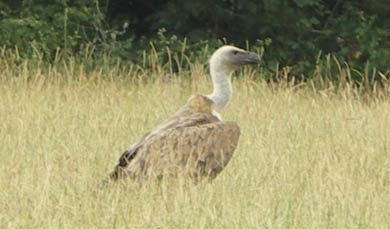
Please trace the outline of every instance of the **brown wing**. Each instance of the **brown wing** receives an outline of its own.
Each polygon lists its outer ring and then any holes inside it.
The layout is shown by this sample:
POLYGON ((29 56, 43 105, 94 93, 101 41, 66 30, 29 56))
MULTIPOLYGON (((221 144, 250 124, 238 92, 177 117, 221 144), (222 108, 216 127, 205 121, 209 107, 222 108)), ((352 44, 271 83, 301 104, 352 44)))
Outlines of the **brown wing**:
POLYGON ((152 137, 144 144, 137 149, 136 157, 125 167, 121 167, 122 175, 129 176, 134 179, 142 179, 148 177, 160 177, 164 175, 176 176, 179 175, 187 175, 197 180, 205 176, 213 180, 220 171, 227 165, 237 146, 240 130, 237 124, 232 122, 217 122, 198 126, 173 128, 160 133, 152 137))
POLYGON ((128 176, 139 181, 145 178, 153 177, 185 175, 197 180, 203 177, 207 177, 213 180, 220 171, 228 164, 237 145, 240 133, 240 130, 237 124, 233 122, 217 122, 197 126, 172 128, 158 133, 152 136, 135 150, 132 155, 136 155, 126 164, 119 163, 116 169, 116 177, 123 177, 128 176))
POLYGON ((240 132, 238 125, 232 122, 221 122, 218 118, 211 114, 211 103, 208 98, 201 96, 194 96, 189 99, 186 105, 175 115, 145 135, 135 144, 128 150, 123 153, 118 164, 107 180, 103 181, 103 185, 112 180, 116 180, 121 177, 130 177, 139 181, 145 178, 153 176, 160 177, 167 174, 176 176, 180 174, 189 176, 196 179, 206 176, 212 180, 228 163, 237 145, 240 132))
POLYGON ((122 155, 120 160, 113 173, 111 173, 110 178, 116 180, 121 177, 125 177, 129 176, 133 179, 140 181, 146 178, 153 177, 160 177, 166 175, 174 176, 181 175, 185 175, 197 180, 203 177, 207 177, 211 180, 215 178, 229 162, 237 145, 240 134, 240 128, 235 122, 214 122, 205 124, 190 126, 186 126, 180 125, 160 131, 152 135, 147 135, 138 143, 122 155))

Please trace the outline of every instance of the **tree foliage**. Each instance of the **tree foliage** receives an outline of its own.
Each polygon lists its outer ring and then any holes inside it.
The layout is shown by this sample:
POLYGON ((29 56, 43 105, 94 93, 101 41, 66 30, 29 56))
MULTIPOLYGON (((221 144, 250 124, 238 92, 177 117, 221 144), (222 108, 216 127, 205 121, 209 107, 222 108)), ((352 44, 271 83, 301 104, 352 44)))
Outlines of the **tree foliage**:
POLYGON ((179 50, 185 37, 189 51, 196 51, 200 44, 206 43, 213 48, 224 42, 230 43, 243 47, 248 43, 254 46, 267 46, 264 56, 265 64, 270 68, 277 64, 281 66, 290 66, 298 72, 302 72, 314 65, 320 52, 324 54, 333 53, 341 63, 345 62, 353 67, 358 68, 368 61, 384 71, 390 69, 390 6, 386 0, 363 1, 347 0, 192 0, 185 1, 179 0, 164 1, 160 0, 100 0, 55 0, 50 2, 41 0, 0 0, 0 45, 9 48, 17 47, 24 56, 31 56, 36 48, 41 51, 49 58, 53 58, 58 49, 75 54, 88 47, 137 62, 142 50, 151 48, 150 41, 161 48, 166 45, 175 50, 179 50))

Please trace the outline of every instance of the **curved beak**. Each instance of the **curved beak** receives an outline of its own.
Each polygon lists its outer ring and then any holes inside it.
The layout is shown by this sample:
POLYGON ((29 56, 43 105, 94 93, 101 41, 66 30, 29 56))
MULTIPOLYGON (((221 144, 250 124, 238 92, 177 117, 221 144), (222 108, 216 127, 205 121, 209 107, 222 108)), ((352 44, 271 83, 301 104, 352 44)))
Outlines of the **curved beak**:
POLYGON ((241 59, 243 65, 244 63, 244 65, 251 64, 249 65, 260 64, 261 62, 261 61, 256 53, 250 52, 245 52, 245 56, 244 54, 241 59))

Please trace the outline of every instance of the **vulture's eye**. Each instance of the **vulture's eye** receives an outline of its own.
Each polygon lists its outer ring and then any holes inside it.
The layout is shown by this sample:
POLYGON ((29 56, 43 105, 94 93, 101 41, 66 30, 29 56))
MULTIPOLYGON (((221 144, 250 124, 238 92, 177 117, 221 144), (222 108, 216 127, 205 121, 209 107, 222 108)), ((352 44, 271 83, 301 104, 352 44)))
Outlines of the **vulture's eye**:
POLYGON ((237 55, 239 52, 240 51, 234 50, 231 52, 235 55, 237 55))

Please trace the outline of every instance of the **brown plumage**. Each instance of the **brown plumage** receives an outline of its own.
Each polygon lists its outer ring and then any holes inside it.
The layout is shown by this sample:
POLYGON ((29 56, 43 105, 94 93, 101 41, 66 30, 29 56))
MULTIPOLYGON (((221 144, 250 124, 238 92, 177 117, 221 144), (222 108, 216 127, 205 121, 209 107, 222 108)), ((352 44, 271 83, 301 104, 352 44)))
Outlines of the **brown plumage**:
POLYGON ((235 123, 221 120, 216 112, 223 108, 229 101, 232 93, 230 81, 231 73, 239 65, 259 63, 258 55, 230 46, 225 46, 216 51, 210 61, 210 65, 214 87, 214 92, 211 96, 194 95, 187 101, 186 105, 170 118, 146 134, 136 143, 122 154, 115 169, 103 183, 104 184, 126 177, 141 183, 146 178, 161 178, 165 176, 174 177, 181 175, 197 181, 205 177, 212 180, 224 169, 230 160, 237 146, 241 128, 235 123), (241 52, 242 56, 238 58, 235 52, 241 52), (224 68, 220 73, 216 67, 224 68))

